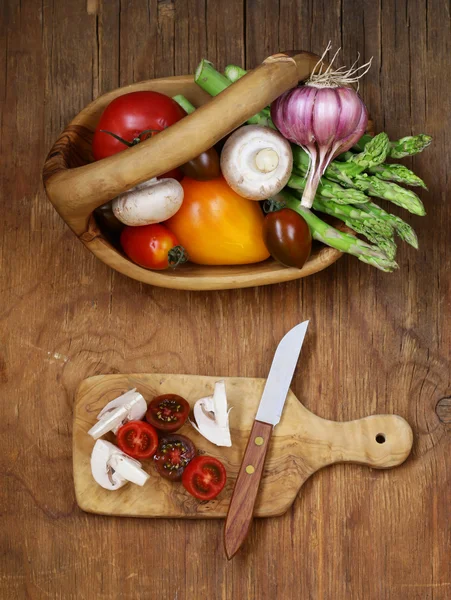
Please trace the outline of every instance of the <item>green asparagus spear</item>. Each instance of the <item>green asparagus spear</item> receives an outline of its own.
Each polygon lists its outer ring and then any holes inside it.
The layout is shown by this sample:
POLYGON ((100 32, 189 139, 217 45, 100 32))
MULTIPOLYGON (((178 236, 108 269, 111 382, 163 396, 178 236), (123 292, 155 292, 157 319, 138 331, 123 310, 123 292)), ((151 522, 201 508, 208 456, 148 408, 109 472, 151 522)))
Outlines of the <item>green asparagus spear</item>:
MULTIPOLYGON (((205 91, 212 96, 216 96, 232 84, 230 80, 215 69, 212 63, 203 58, 197 68, 195 74, 195 82, 205 91)), ((276 129, 271 119, 269 108, 267 107, 246 121, 250 124, 257 124, 263 126, 267 126, 276 129)))
MULTIPOLYGON (((370 199, 361 191, 354 189, 344 189, 337 183, 323 178, 318 186, 317 195, 326 198, 333 199, 338 204, 346 204, 365 203, 370 199)), ((304 175, 302 175, 294 169, 287 184, 288 187, 298 190, 303 191, 306 185, 306 180, 304 175)))
MULTIPOLYGON (((389 157, 397 159, 418 154, 428 147, 432 141, 432 137, 425 134, 421 134, 414 136, 408 136, 396 141, 390 143, 390 148, 389 157)), ((352 149, 356 151, 363 151, 367 143, 372 139, 372 135, 365 134, 352 149)))
POLYGON ((393 227, 389 220, 381 218, 370 212, 368 212, 356 207, 356 205, 340 205, 332 200, 316 197, 313 204, 313 209, 336 217, 345 222, 348 220, 356 221, 360 221, 364 227, 381 236, 389 238, 393 236, 393 227))
POLYGON ((362 152, 354 155, 350 158, 350 162, 359 166, 362 170, 362 171, 374 166, 381 164, 385 161, 390 150, 390 143, 387 133, 382 132, 372 138, 365 146, 362 152))
POLYGON ((381 165, 374 166, 368 169, 369 173, 370 173, 385 181, 392 181, 412 186, 420 186, 427 190, 427 187, 422 179, 405 166, 400 164, 379 164, 381 165))
MULTIPOLYGON (((325 171, 325 176, 331 180, 349 187, 354 187, 352 178, 371 167, 376 166, 384 162, 387 156, 389 149, 389 141, 388 137, 385 133, 381 133, 370 139, 372 140, 366 144, 364 151, 358 154, 349 153, 350 155, 349 160, 342 162, 333 161, 325 171)), ((306 174, 309 168, 310 158, 307 153, 300 147, 292 144, 293 161, 296 168, 300 170, 302 174, 306 174)))
POLYGON ((395 183, 387 182, 380 179, 375 176, 371 176, 366 174, 361 174, 353 178, 354 186, 359 190, 366 193, 371 196, 376 197, 383 198, 392 202, 404 208, 410 212, 422 216, 426 214, 423 204, 418 196, 413 191, 405 189, 395 183))
POLYGON ((399 159, 408 156, 414 155, 419 153, 429 146, 432 141, 432 137, 424 134, 421 134, 416 136, 408 136, 392 143, 390 153, 391 158, 399 159))
POLYGON ((382 235, 378 233, 363 221, 351 218, 344 220, 345 224, 359 234, 363 235, 372 243, 379 247, 381 251, 385 253, 388 258, 392 260, 395 258, 397 249, 394 239, 393 230, 390 236, 382 235))
POLYGON ((236 65, 227 65, 225 68, 224 73, 225 77, 231 81, 232 83, 236 81, 245 75, 246 75, 247 71, 244 69, 236 65))
POLYGON ((214 97, 226 89, 231 83, 226 77, 216 70, 211 62, 205 59, 202 59, 195 72, 195 82, 205 91, 214 97))
POLYGON ((196 109, 190 102, 186 97, 180 94, 181 95, 172 96, 174 97, 172 99, 176 102, 184 109, 187 114, 190 114, 196 110, 196 109))
POLYGON ((374 215, 381 219, 385 220, 394 228, 401 239, 417 249, 418 249, 418 241, 417 236, 413 228, 401 218, 397 216, 387 212, 376 204, 372 202, 368 202, 361 205, 354 205, 358 209, 374 215))
POLYGON ((313 238, 325 244, 344 252, 354 255, 362 261, 372 265, 385 272, 390 272, 398 267, 397 263, 387 257, 385 253, 378 248, 367 243, 349 234, 341 232, 323 221, 309 210, 301 205, 301 201, 296 198, 285 190, 280 193, 286 205, 286 206, 299 213, 306 221, 310 228, 313 238))

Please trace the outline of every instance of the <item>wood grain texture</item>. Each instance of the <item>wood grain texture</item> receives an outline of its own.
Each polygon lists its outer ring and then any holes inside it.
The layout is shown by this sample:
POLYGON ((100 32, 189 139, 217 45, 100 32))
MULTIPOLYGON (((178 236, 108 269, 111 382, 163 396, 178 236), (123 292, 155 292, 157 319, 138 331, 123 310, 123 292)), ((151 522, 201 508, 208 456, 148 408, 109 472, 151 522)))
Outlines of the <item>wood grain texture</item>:
POLYGON ((450 396, 451 316, 449 164, 450 78, 445 75, 451 54, 450 17, 447 2, 426 0, 246 0, 163 0, 99 0, 96 14, 88 14, 86 0, 3 0, 0 4, 0 68, 4 83, 1 94, 0 231, 0 451, 0 595, 1 599, 128 600, 256 599, 265 600, 448 600, 451 593, 450 526, 451 480, 451 425, 436 414, 437 402, 450 396), (378 131, 384 129, 394 138, 421 131, 435 137, 432 146, 420 156, 402 161, 426 181, 430 192, 419 192, 429 214, 423 219, 389 208, 413 224, 419 235, 420 251, 400 244, 398 272, 387 276, 349 256, 310 278, 259 288, 200 293, 158 289, 139 284, 110 269, 78 243, 46 198, 40 178, 46 155, 65 125, 98 95, 137 81, 192 72, 202 54, 222 68, 231 61, 253 66, 274 52, 295 47, 321 52, 329 40, 342 48, 340 64, 351 64, 359 50, 364 60, 374 57, 373 67, 360 86, 378 131), (167 372, 208 375, 266 377, 276 343, 291 326, 309 317, 309 333, 291 389, 309 410, 331 420, 353 420, 368 414, 395 413, 407 419, 414 429, 413 453, 402 466, 388 473, 343 464, 321 470, 305 484, 289 511, 281 517, 255 520, 245 547, 230 564, 225 558, 222 543, 223 521, 113 518, 90 515, 77 509, 73 488, 71 439, 74 396, 82 378, 102 373, 167 372))
MULTIPOLYGON (((266 380, 247 378, 225 378, 229 405, 233 407, 230 417, 232 448, 216 447, 207 441, 187 423, 179 432, 191 438, 199 451, 219 458, 225 465, 228 476, 227 486, 216 500, 201 504, 186 494, 182 487, 162 479, 154 470, 151 461, 145 461, 144 466, 152 477, 144 487, 127 486, 114 493, 104 490, 92 479, 90 459, 94 441, 87 433, 96 421, 96 416, 106 403, 125 392, 136 387, 148 401, 161 394, 172 393, 183 395, 192 407, 199 398, 211 395, 218 377, 207 376, 151 374, 115 375, 94 376, 82 382, 75 398, 73 435, 73 463, 75 492, 78 505, 85 511, 109 515, 155 517, 200 518, 218 518, 226 515, 235 481, 240 467, 266 380)), ((290 391, 280 424, 276 427, 267 463, 263 472, 264 460, 255 465, 256 475, 263 473, 262 487, 256 503, 255 515, 264 517, 281 515, 290 507, 304 482, 313 473, 323 467, 338 462, 353 462, 377 468, 389 468, 399 465, 407 458, 412 446, 412 430, 401 417, 385 415, 373 416, 347 423, 337 423, 319 418, 307 410, 290 391), (384 435, 384 444, 376 442, 377 435, 384 435), (285 486, 279 485, 282 478, 285 486)), ((114 436, 109 434, 108 439, 114 443, 114 436)), ((262 432, 267 423, 260 425, 262 432)), ((267 443, 261 449, 267 450, 267 443)))

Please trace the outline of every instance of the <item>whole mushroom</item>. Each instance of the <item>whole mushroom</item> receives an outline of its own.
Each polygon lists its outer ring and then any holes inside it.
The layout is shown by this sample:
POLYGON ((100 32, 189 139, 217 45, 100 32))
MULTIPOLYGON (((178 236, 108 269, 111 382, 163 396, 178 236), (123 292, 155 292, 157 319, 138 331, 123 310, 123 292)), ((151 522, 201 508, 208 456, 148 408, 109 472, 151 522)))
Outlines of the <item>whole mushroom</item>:
POLYGON ((183 188, 177 180, 169 178, 167 179, 158 179, 155 178, 138 185, 114 199, 112 203, 112 210, 117 219, 126 225, 133 226, 139 226, 160 223, 172 217, 179 209, 182 204, 184 195, 183 188))
POLYGON ((224 146, 221 156, 221 170, 229 186, 236 192, 245 198, 258 201, 267 199, 281 191, 287 183, 292 171, 293 161, 292 152, 289 142, 279 133, 270 128, 257 125, 248 125, 240 128, 231 135, 224 146))

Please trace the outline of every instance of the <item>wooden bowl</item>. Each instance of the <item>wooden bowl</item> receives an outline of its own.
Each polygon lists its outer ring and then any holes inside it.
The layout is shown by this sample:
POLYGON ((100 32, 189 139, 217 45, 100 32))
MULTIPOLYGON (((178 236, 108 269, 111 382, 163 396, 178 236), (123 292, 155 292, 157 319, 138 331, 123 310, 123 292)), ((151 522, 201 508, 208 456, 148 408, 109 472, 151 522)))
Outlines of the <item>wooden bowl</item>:
POLYGON ((315 245, 309 260, 301 270, 282 266, 272 259, 259 263, 240 266, 202 266, 189 263, 174 270, 158 271, 147 270, 133 263, 109 241, 94 219, 93 211, 131 187, 187 162, 216 143, 270 103, 281 94, 309 76, 318 59, 317 55, 301 52, 293 56, 279 54, 268 58, 258 67, 213 99, 195 84, 192 76, 171 77, 143 82, 114 90, 96 99, 77 115, 59 137, 51 149, 44 166, 43 177, 47 196, 59 214, 89 250, 109 266, 130 277, 155 286, 188 290, 211 290, 249 287, 287 281, 307 276, 322 270, 337 260, 342 253, 329 247, 315 245), (139 90, 154 90, 170 96, 183 93, 199 109, 161 133, 125 151, 94 163, 91 149, 92 137, 101 114, 109 103, 118 96, 139 90))

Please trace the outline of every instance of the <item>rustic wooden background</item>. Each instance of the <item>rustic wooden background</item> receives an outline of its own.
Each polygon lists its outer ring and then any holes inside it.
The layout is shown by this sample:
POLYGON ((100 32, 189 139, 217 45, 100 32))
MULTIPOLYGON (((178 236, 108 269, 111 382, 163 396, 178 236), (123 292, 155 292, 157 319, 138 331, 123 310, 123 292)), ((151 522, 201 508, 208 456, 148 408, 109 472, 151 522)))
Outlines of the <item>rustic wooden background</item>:
POLYGON ((5 599, 187 599, 444 600, 451 597, 450 524, 451 489, 450 282, 449 254, 451 211, 448 195, 450 99, 450 5, 446 0, 329 0, 13 0, 1 0, 0 46, 1 84, 1 212, 0 469, 0 598, 5 599), (266 288, 207 293, 176 292, 147 287, 111 271, 82 247, 47 202, 40 179, 46 153, 64 125, 93 98, 115 87, 150 78, 191 72, 204 55, 221 67, 233 62, 251 67, 276 51, 293 48, 321 52, 329 40, 342 48, 342 63, 351 63, 358 52, 375 60, 361 90, 378 127, 394 137, 425 131, 435 137, 431 149, 406 163, 428 182, 431 191, 422 194, 429 216, 408 218, 419 233, 420 251, 402 245, 398 254, 400 271, 388 276, 347 256, 329 269, 306 280, 266 288), (229 564, 222 550, 222 522, 118 519, 84 515, 75 505, 71 466, 71 423, 74 392, 82 378, 99 373, 149 371, 265 377, 277 341, 288 328, 305 318, 312 319, 305 351, 292 388, 309 409, 324 417, 347 420, 378 412, 396 412, 408 419, 415 431, 414 453, 403 467, 388 473, 351 465, 326 469, 307 482, 291 510, 284 517, 256 522, 246 548, 229 564))

